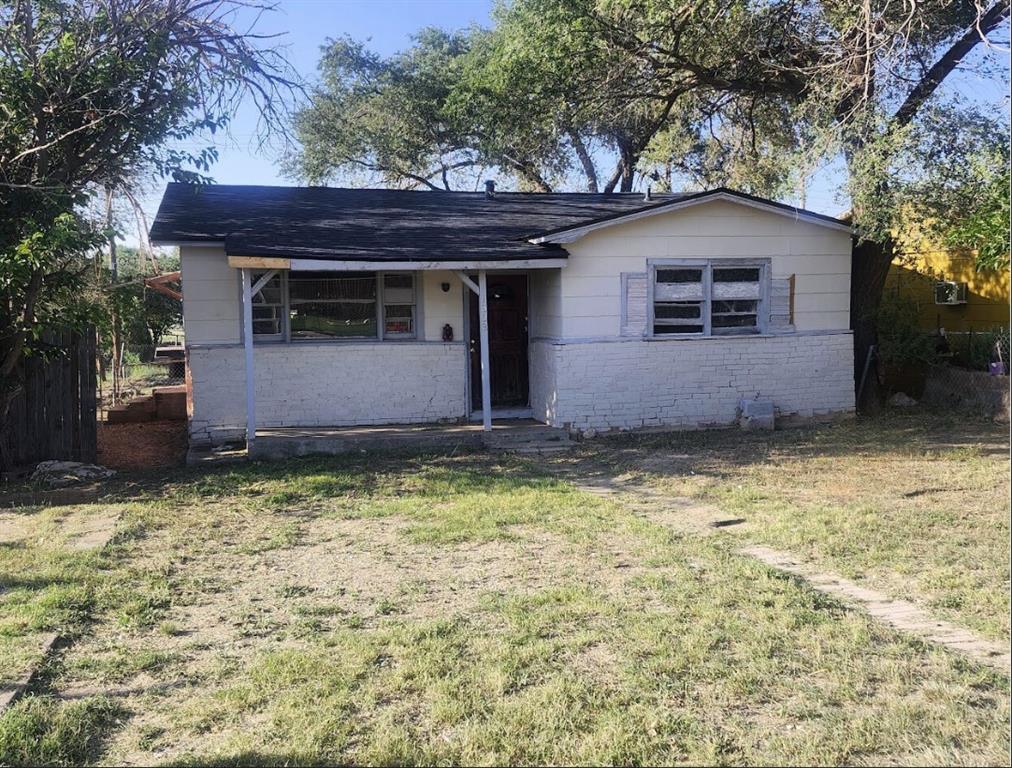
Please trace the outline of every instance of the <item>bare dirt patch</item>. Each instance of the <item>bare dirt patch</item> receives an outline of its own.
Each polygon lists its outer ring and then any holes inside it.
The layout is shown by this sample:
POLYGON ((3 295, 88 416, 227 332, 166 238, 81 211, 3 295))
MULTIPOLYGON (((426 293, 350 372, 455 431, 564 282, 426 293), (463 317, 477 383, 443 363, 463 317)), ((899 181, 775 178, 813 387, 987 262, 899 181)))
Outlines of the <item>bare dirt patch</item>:
POLYGON ((88 508, 74 511, 69 514, 56 515, 41 526, 33 514, 0 513, 0 543, 13 543, 30 539, 34 545, 61 547, 82 551, 100 548, 109 542, 114 534, 119 517, 119 511, 88 508))

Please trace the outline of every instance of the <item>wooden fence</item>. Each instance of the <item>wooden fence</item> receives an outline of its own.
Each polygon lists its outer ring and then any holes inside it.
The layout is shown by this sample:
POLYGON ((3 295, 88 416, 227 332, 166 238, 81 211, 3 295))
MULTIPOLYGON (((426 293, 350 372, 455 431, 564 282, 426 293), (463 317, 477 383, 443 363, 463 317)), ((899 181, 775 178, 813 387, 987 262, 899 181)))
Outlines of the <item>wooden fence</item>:
POLYGON ((49 459, 58 459, 95 462, 97 431, 96 408, 96 353, 94 332, 46 331, 40 340, 55 351, 47 360, 32 357, 24 361, 24 388, 13 402, 8 415, 8 422, 0 433, 0 469, 7 470, 49 459))

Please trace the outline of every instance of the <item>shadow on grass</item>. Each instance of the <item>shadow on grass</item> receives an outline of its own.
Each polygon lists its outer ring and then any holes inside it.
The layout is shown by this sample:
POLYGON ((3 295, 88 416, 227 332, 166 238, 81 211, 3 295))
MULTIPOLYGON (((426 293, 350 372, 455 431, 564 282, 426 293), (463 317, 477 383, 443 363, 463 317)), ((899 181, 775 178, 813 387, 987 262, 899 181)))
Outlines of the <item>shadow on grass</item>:
POLYGON ((607 476, 643 467, 643 459, 654 453, 662 453, 665 462, 651 465, 650 471, 663 476, 700 475, 720 479, 731 477, 745 467, 781 461, 863 457, 872 459, 889 456, 916 456, 968 451, 975 456, 1008 456, 1008 427, 985 420, 970 420, 945 414, 918 411, 913 413, 891 413, 872 418, 861 418, 830 424, 799 427, 769 432, 744 432, 736 428, 701 431, 610 435, 587 445, 584 455, 590 475, 607 476))
POLYGON ((164 764, 168 766, 219 768, 243 767, 248 766, 253 768, 283 766, 336 766, 348 764, 344 762, 321 760, 319 756, 279 753, 273 753, 250 751, 244 751, 231 754, 208 757, 200 756, 190 756, 164 764))
MULTIPOLYGON (((281 506, 314 498, 374 493, 393 476, 425 475, 425 487, 403 489, 404 493, 473 493, 550 482, 573 468, 574 456, 563 456, 533 460, 481 452, 461 455, 405 450, 352 453, 334 456, 310 456, 280 461, 122 472, 109 481, 53 491, 24 483, 0 493, 0 508, 103 504, 160 500, 181 503, 232 496, 261 497, 268 506, 281 506)), ((978 455, 1007 455, 1007 427, 987 421, 921 411, 910 413, 894 413, 833 424, 786 429, 770 433, 743 432, 735 428, 696 431, 616 434, 583 443, 574 460, 584 477, 607 476, 635 466, 646 452, 664 451, 667 465, 662 474, 703 474, 721 479, 744 466, 792 459, 925 454, 970 449, 978 455)), ((402 492, 394 487, 385 489, 395 496, 402 492)))

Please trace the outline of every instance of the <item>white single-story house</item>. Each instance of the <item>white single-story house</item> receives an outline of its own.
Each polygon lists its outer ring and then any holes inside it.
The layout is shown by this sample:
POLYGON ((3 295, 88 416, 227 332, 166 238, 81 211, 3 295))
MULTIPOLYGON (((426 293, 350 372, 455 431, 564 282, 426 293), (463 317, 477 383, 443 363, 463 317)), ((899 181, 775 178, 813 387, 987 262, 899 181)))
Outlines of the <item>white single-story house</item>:
POLYGON ((310 427, 481 421, 487 429, 497 417, 525 417, 580 433, 659 427, 694 428, 734 423, 743 399, 771 400, 779 417, 810 419, 854 412, 853 347, 849 319, 852 231, 840 220, 725 189, 675 195, 501 193, 490 184, 484 193, 169 184, 151 231, 152 243, 180 246, 191 442, 212 444, 255 435, 255 428, 310 427))

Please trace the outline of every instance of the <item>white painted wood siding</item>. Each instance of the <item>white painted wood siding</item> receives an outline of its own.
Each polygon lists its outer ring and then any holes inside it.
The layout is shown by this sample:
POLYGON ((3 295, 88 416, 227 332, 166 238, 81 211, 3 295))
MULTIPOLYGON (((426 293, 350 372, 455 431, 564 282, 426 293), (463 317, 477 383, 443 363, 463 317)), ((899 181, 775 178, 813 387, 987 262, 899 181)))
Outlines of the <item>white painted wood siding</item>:
POLYGON ((561 272, 557 312, 559 321, 556 333, 546 332, 538 328, 538 336, 574 339, 619 337, 621 330, 621 272, 646 272, 647 259, 664 258, 767 258, 772 260, 772 278, 786 278, 795 273, 795 326, 798 331, 848 329, 849 325, 851 235, 732 202, 716 201, 597 231, 565 246, 570 254, 568 265, 561 272))
POLYGON ((431 341, 441 341, 444 324, 448 324, 453 328, 454 340, 461 341, 464 336, 462 283, 456 275, 449 271, 416 272, 416 281, 422 287, 419 292, 424 336, 420 338, 431 341), (442 283, 449 283, 449 292, 442 292, 442 283))
POLYGON ((186 344, 234 344, 241 342, 241 307, 240 286, 236 270, 228 266, 224 248, 180 246, 181 275, 183 298, 183 321, 186 344))
MULTIPOLYGON (((235 344, 241 342, 241 299, 237 270, 228 266, 226 256, 222 248, 182 246, 180 251, 183 291, 184 332, 187 344, 235 344)), ((450 324, 458 341, 463 339, 463 299, 460 280, 451 271, 416 272, 416 291, 417 311, 420 315, 419 340, 440 341, 444 324, 450 324), (449 283, 450 291, 443 293, 441 283, 449 283)))

